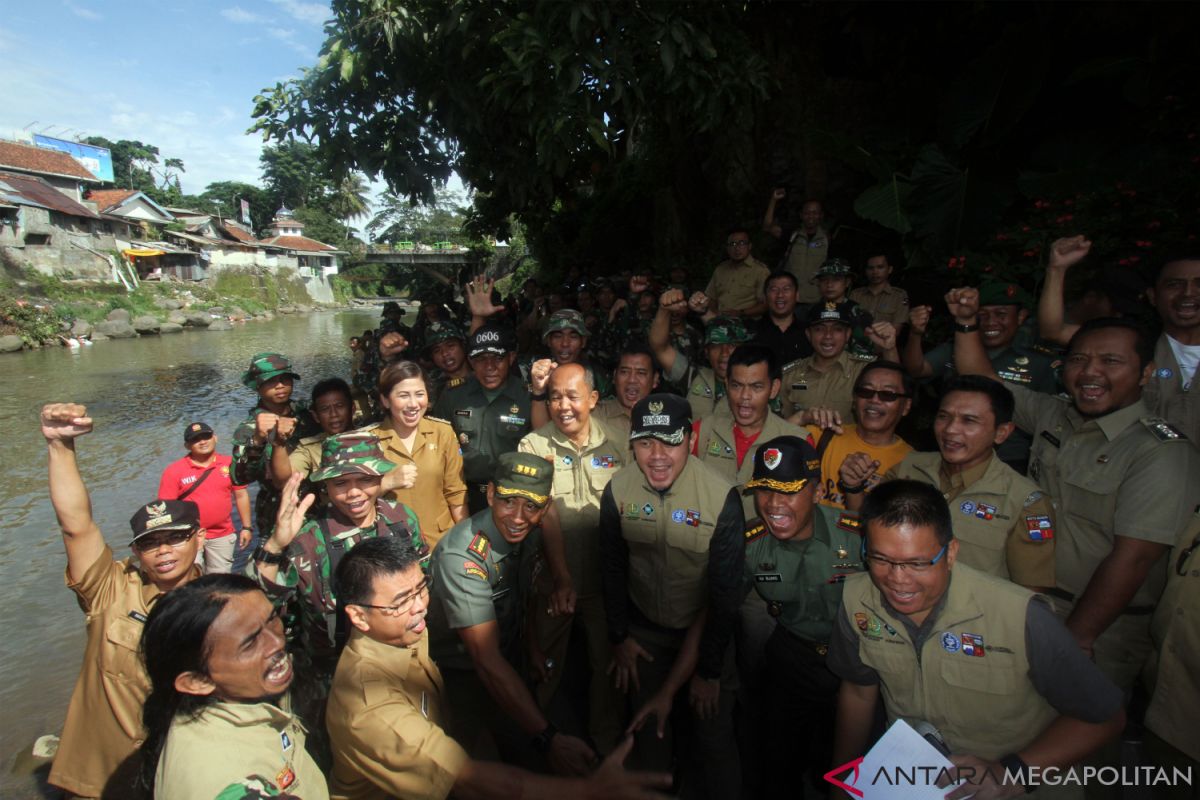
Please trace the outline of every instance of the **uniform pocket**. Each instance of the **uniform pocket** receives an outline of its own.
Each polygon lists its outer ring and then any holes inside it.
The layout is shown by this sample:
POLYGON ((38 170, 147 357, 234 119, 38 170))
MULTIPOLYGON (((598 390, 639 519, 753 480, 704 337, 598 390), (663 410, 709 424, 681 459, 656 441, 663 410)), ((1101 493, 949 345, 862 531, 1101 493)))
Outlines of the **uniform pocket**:
POLYGON ((951 657, 941 659, 940 675, 952 691, 961 690, 966 693, 982 692, 987 694, 1004 695, 1013 694, 1016 689, 1018 676, 1010 663, 997 664, 984 657, 976 657, 959 654, 951 657))
POLYGON ((1063 476, 1063 481, 1069 488, 1062 498, 1058 498, 1061 510, 1101 528, 1110 527, 1114 518, 1116 502, 1121 476, 1116 474, 1102 473, 1091 470, 1086 470, 1063 476))
POLYGON ((145 682, 144 673, 139 651, 143 625, 130 617, 122 616, 110 621, 105 631, 105 643, 100 656, 102 670, 107 676, 119 681, 140 684, 145 682))

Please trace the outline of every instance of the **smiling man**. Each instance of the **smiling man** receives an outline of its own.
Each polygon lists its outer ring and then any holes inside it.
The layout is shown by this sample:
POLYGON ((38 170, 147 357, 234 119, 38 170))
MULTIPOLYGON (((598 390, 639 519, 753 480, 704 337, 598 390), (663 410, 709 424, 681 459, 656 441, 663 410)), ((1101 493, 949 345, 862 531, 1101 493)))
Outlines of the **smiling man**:
POLYGON ((299 473, 303 480, 300 490, 302 495, 316 490, 308 479, 310 474, 319 468, 324 441, 330 437, 345 432, 351 428, 354 409, 354 402, 349 385, 339 378, 331 378, 320 381, 312 388, 310 414, 320 428, 320 432, 299 440, 291 451, 282 447, 273 448, 270 463, 270 476, 275 486, 281 491, 293 473, 299 473))
POLYGON ((645 344, 637 342, 627 342, 621 350, 617 365, 613 372, 614 392, 612 397, 600 399, 593 414, 609 429, 614 439, 624 442, 628 440, 631 410, 642 399, 658 388, 662 371, 653 355, 645 344))
MULTIPOLYGON (((1148 621, 1165 583, 1166 554, 1200 497, 1200 453, 1176 427, 1150 414, 1142 399, 1142 390, 1154 369, 1151 340, 1132 321, 1104 317, 1083 324, 1070 341, 1063 374, 1070 402, 1013 385, 1016 424, 1033 435, 1029 474, 1059 510, 1055 560, 1056 586, 1051 592, 1076 641, 1122 689, 1130 690, 1151 648, 1148 621)), ((945 298, 957 325, 955 359, 958 372, 997 378, 976 329, 980 292, 969 288, 950 291, 945 298)))
POLYGON ((953 536, 948 505, 936 487, 899 479, 880 486, 869 497, 861 513, 862 557, 868 572, 846 579, 828 656, 829 667, 841 678, 832 764, 842 764, 862 754, 867 746, 880 695, 890 723, 898 719, 931 724, 946 744, 955 767, 974 769, 969 781, 946 797, 1024 797, 1030 768, 1065 767, 1074 765, 1117 735, 1125 721, 1119 691, 1078 648, 1042 598, 1012 583, 955 563, 959 544, 953 536), (1006 773, 1023 779, 999 786, 1006 773))
POLYGON ((146 706, 147 738, 143 754, 143 782, 158 800, 246 800, 276 796, 306 800, 326 800, 329 796, 324 776, 306 749, 307 728, 292 712, 288 693, 295 675, 287 649, 279 611, 250 579, 235 574, 202 577, 164 599, 151 611, 141 645, 153 687, 146 706))
POLYGON ((1145 400, 1148 407, 1180 428, 1196 446, 1200 446, 1200 396, 1196 389, 1196 377, 1200 360, 1200 257, 1185 257, 1167 261, 1162 267, 1153 286, 1147 293, 1163 324, 1163 332, 1159 338, 1154 352, 1155 370, 1145 387, 1145 400))
POLYGON ((791 363, 812 354, 812 346, 805 334, 804 315, 798 311, 797 279, 789 272, 780 270, 768 276, 764 289, 768 312, 757 322, 752 330, 756 342, 768 346, 776 352, 779 363, 785 367, 791 363))
POLYGON ((93 422, 82 404, 47 404, 41 411, 41 431, 48 448, 50 497, 60 526, 67 558, 66 582, 86 616, 87 638, 82 666, 68 708, 59 747, 49 774, 49 783, 74 796, 89 798, 126 796, 136 767, 136 751, 144 737, 142 709, 150 684, 137 650, 146 616, 164 595, 200 576, 194 561, 204 541, 197 504, 187 500, 157 500, 139 508, 130 521, 132 531, 131 556, 117 561, 93 518, 91 501, 77 466, 76 439, 92 431, 93 422))

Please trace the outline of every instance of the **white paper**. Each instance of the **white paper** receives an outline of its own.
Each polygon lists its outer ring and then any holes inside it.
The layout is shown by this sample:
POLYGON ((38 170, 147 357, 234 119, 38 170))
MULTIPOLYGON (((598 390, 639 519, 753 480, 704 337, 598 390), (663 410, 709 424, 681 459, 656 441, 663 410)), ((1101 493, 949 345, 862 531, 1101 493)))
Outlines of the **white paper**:
MULTIPOLYGON (((896 721, 865 756, 859 767, 859 777, 853 785, 864 793, 861 800, 941 800, 953 787, 937 787, 936 782, 943 769, 953 769, 952 763, 928 741, 902 719, 896 721)), ((853 779, 843 778, 848 784, 853 779)))

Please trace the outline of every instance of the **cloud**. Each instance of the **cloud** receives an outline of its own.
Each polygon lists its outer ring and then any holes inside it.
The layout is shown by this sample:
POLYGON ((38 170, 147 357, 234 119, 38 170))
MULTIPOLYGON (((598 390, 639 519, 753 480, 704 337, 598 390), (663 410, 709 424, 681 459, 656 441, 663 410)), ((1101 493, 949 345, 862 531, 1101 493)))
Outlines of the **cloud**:
POLYGON ((264 20, 261 16, 245 10, 238 6, 222 9, 220 13, 222 17, 231 22, 238 24, 250 24, 263 22, 264 20))
POLYGON ((296 52, 308 58, 312 58, 313 54, 312 49, 295 40, 296 31, 290 28, 270 27, 265 30, 269 36, 281 42, 289 47, 296 52))
POLYGON ((67 0, 64 5, 76 15, 82 18, 94 21, 104 19, 100 13, 85 7, 79 6, 67 0))
POLYGON ((298 22, 313 25, 321 25, 333 15, 328 3, 301 2, 303 0, 269 0, 274 4, 279 7, 287 14, 298 22))

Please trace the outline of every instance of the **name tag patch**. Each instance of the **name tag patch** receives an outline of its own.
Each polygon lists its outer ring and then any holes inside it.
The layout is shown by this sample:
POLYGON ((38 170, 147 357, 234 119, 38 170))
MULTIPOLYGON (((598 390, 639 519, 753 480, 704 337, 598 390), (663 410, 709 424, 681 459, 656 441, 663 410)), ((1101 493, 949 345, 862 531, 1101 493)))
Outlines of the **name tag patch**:
POLYGON ((756 582, 769 583, 777 583, 782 582, 782 577, 781 573, 756 573, 754 577, 756 582))

